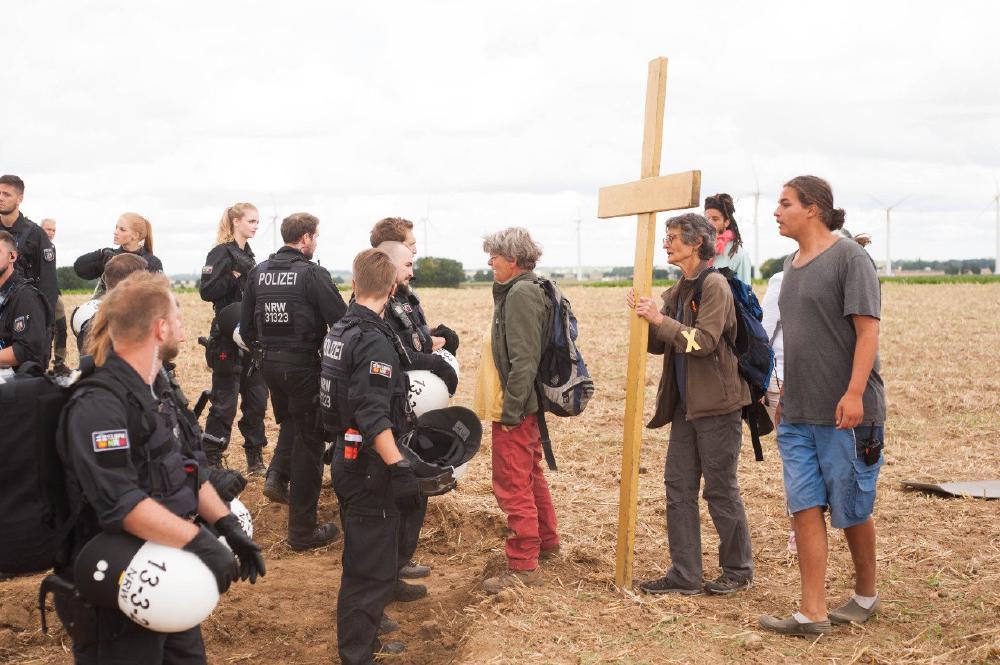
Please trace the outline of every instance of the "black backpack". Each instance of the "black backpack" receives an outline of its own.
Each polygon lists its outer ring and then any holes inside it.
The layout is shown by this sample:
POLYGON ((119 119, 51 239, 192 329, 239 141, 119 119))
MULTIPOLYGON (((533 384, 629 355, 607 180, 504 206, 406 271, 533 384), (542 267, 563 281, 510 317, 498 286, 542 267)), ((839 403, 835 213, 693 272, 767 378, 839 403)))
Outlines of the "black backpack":
POLYGON ((546 411, 560 417, 570 417, 580 415, 585 409, 594 393, 595 387, 584 360, 577 346, 578 324, 569 301, 553 281, 538 277, 535 282, 544 292, 550 304, 545 338, 535 383, 539 406, 538 419, 541 441, 549 469, 557 470, 544 417, 546 411))
POLYGON ((774 427, 760 401, 766 394, 774 367, 774 356, 768 336, 761 323, 763 314, 761 306, 751 287, 741 280, 728 268, 717 269, 709 268, 701 273, 696 282, 692 304, 696 318, 701 299, 703 283, 709 273, 717 272, 726 278, 732 292, 737 323, 736 340, 731 340, 728 336, 722 335, 736 357, 740 375, 748 385, 751 396, 751 403, 742 409, 742 418, 748 422, 756 461, 763 461, 760 437, 771 432, 774 427))
MULTIPOLYGON (((66 561, 68 554, 65 545, 79 510, 72 511, 67 501, 62 465, 56 446, 56 435, 62 409, 68 401, 75 387, 62 387, 36 363, 26 363, 18 369, 14 378, 0 385, 0 460, 0 488, 0 531, 5 542, 0 551, 0 572, 10 575, 30 574, 44 571, 66 561)), ((81 372, 88 375, 93 367, 92 363, 81 372)))

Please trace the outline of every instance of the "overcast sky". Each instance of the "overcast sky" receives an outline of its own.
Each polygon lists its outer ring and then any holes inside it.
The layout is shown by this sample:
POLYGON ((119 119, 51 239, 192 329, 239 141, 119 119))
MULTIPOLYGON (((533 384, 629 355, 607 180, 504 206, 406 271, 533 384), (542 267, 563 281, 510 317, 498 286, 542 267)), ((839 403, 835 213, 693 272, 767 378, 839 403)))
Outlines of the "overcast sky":
POLYGON ((271 218, 306 209, 322 219, 318 258, 330 268, 347 268, 377 218, 400 214, 418 223, 418 253, 456 258, 468 268, 485 267, 480 236, 508 225, 526 225, 545 248, 542 266, 576 264, 576 217, 582 218, 584 265, 631 264, 634 251, 635 219, 596 220, 598 188, 638 179, 647 63, 657 55, 670 58, 661 174, 701 168, 704 196, 722 190, 738 198, 738 220, 754 257, 753 193, 759 180, 760 259, 784 254, 792 244, 778 236, 771 212, 783 181, 808 172, 829 179, 852 232, 870 232, 876 260, 885 256, 885 205, 910 196, 893 214, 892 258, 968 258, 994 255, 994 177, 1000 177, 1000 2, 542 2, 159 2, 73 2, 18 3, 3 8, 3 93, 0 172, 20 174, 28 184, 22 210, 32 219, 57 218, 59 263, 67 266, 79 253, 111 244, 114 221, 125 210, 139 211, 155 225, 155 249, 169 273, 200 271, 224 206, 247 199, 259 207, 263 224, 254 246, 260 259, 272 250, 271 218))

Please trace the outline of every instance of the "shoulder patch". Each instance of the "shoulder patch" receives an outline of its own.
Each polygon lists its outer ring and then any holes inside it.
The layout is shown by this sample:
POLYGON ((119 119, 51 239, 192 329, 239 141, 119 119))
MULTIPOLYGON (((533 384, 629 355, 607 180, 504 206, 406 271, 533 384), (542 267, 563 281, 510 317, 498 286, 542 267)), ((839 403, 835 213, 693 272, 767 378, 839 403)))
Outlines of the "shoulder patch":
POLYGON ((21 316, 16 318, 13 322, 13 332, 17 334, 23 333, 26 330, 28 322, 28 316, 21 316))
POLYGON ((371 361, 370 366, 370 375, 381 376, 389 380, 392 376, 392 368, 390 364, 376 361, 371 361))
POLYGON ((45 261, 50 262, 54 261, 55 257, 55 252, 53 248, 49 247, 43 249, 43 257, 45 261))
POLYGON ((127 430, 121 429, 117 430, 97 431, 92 433, 93 450, 98 453, 108 451, 129 449, 130 445, 127 430))
POLYGON ((212 274, 213 270, 213 266, 211 265, 206 265, 208 266, 204 266, 202 270, 202 274, 212 274))

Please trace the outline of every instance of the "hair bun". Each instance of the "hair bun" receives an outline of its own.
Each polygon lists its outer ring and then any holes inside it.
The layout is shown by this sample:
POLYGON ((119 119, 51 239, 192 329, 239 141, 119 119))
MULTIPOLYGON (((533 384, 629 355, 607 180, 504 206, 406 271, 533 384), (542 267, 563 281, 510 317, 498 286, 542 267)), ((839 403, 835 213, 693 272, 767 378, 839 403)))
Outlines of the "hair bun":
POLYGON ((836 208, 831 211, 831 221, 832 223, 831 230, 834 230, 842 228, 845 222, 846 214, 844 210, 840 208, 836 208))

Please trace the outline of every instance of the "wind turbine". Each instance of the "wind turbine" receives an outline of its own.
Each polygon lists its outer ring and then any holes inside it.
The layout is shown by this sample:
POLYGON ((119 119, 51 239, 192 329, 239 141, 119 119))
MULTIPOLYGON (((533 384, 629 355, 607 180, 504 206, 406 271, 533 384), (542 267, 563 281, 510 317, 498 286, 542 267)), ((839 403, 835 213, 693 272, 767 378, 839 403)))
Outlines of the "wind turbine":
MULTIPOLYGON (((886 220, 886 251, 885 274, 888 278, 892 276, 891 249, 891 235, 890 231, 891 211, 910 198, 913 195, 907 195, 895 203, 889 206, 885 206, 886 220)), ((872 196, 871 198, 877 202, 881 206, 886 205, 876 198, 872 196)))
POLYGON ((583 279, 582 274, 582 220, 579 208, 575 222, 577 227, 577 263, 576 278, 578 282, 582 282, 583 279))
POLYGON ((754 272, 758 274, 761 266, 760 255, 759 228, 758 221, 758 213, 760 193, 759 182, 755 167, 751 160, 751 165, 753 170, 755 183, 755 191, 752 193, 754 198, 753 218, 754 236, 754 257, 753 264, 754 272))

